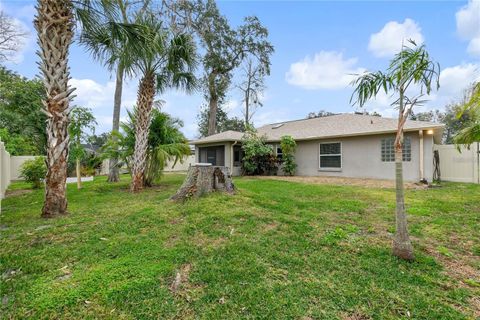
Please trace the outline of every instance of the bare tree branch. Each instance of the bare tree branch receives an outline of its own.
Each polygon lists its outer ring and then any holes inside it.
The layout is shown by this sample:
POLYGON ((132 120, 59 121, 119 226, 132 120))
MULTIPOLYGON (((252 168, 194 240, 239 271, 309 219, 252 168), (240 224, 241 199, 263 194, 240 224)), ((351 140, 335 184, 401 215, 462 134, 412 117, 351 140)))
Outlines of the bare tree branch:
POLYGON ((244 107, 243 114, 245 118, 245 125, 251 125, 251 120, 253 116, 258 109, 263 106, 261 99, 263 93, 265 89, 264 79, 266 74, 264 69, 260 63, 255 64, 255 62, 251 58, 247 59, 243 71, 244 81, 236 87, 242 92, 243 98, 244 107))
POLYGON ((24 45, 24 41, 28 34, 20 24, 13 18, 7 15, 4 11, 0 11, 0 62, 9 61, 13 60, 16 53, 22 49, 24 45))

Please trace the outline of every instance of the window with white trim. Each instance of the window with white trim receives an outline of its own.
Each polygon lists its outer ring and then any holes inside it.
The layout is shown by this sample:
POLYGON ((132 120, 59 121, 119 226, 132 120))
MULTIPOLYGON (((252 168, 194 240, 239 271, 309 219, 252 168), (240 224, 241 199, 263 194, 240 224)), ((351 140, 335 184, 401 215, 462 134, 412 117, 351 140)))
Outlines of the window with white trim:
POLYGON ((339 142, 337 143, 321 143, 319 149, 319 169, 341 169, 342 165, 341 152, 341 143, 339 142))
MULTIPOLYGON (((381 158, 382 162, 395 162, 395 148, 394 144, 395 138, 385 138, 381 140, 381 158)), ((402 158, 404 162, 411 161, 411 141, 410 137, 404 137, 404 141, 402 149, 402 158)))

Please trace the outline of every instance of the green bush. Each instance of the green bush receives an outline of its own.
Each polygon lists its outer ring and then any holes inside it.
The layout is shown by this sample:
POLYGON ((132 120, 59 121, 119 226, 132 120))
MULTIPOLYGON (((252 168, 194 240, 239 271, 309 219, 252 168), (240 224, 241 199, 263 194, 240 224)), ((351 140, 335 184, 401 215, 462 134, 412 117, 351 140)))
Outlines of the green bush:
POLYGON ((272 147, 265 144, 267 139, 263 136, 258 136, 255 131, 250 131, 246 132, 242 141, 242 148, 244 152, 242 167, 243 174, 248 175, 273 175, 277 173, 279 161, 275 155, 272 147))
POLYGON ((40 188, 42 184, 42 181, 45 177, 47 172, 47 168, 43 157, 38 157, 34 159, 25 161, 22 165, 20 172, 20 176, 25 179, 26 182, 31 182, 34 188, 40 188))
POLYGON ((283 170, 286 175, 288 175, 292 176, 295 172, 297 166, 295 162, 294 154, 296 149, 296 143, 292 136, 287 135, 281 137, 281 146, 283 157, 283 170))

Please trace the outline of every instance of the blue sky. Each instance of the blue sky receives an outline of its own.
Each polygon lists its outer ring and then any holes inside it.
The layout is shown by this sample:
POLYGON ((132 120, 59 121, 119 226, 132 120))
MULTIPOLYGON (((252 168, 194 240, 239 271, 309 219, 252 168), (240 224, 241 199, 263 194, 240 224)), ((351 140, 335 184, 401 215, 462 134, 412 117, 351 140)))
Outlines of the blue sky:
MULTIPOLYGON (((219 1, 219 7, 233 25, 238 25, 246 15, 257 15, 270 32, 270 39, 276 50, 272 58, 272 72, 266 81, 267 87, 263 101, 264 105, 253 117, 255 125, 302 118, 312 111, 351 112, 355 110, 348 102, 353 89, 348 85, 353 73, 386 68, 390 57, 401 47, 402 39, 412 38, 425 43, 432 57, 440 63, 442 69, 440 90, 429 97, 430 102, 416 111, 423 111, 435 108, 443 109, 447 103, 458 100, 469 83, 480 80, 480 0, 469 1, 304 1, 219 1)), ((102 65, 92 60, 84 49, 74 44, 71 51, 70 63, 72 80, 71 84, 77 88, 75 104, 91 107, 99 123, 97 132, 110 131, 111 125, 114 84, 112 76, 102 65)), ((35 13, 34 1, 10 1, 0 0, 0 7, 16 19, 30 34, 22 51, 17 55, 15 63, 9 63, 8 67, 27 77, 34 77, 38 72, 36 50, 35 33, 31 22, 35 13)), ((169 92, 157 98, 167 101, 163 110, 183 120, 185 124, 183 130, 188 138, 197 137, 196 116, 203 99, 201 92, 188 96, 180 92, 169 92)), ((365 108, 370 111, 376 110, 386 116, 395 116, 395 111, 389 104, 392 98, 382 95, 365 108)), ((227 109, 231 115, 241 116, 242 106, 240 92, 232 87, 228 96, 227 109)), ((129 79, 124 89, 123 112, 135 103, 137 79, 129 79)))

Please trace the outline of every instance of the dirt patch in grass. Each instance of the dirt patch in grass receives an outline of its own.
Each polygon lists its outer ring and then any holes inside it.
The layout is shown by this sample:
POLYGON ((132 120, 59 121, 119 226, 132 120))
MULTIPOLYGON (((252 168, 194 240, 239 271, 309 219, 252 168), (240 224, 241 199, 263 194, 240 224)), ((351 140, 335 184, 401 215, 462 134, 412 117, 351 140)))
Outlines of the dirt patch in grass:
POLYGON ((228 240, 228 238, 224 237, 220 237, 214 238, 209 236, 202 232, 197 232, 193 238, 192 239, 196 246, 200 248, 204 248, 208 247, 213 248, 217 248, 224 245, 228 240))
POLYGON ((436 250, 428 246, 425 250, 428 254, 435 257, 444 267, 447 274, 460 281, 462 285, 469 285, 467 280, 467 283, 464 281, 469 279, 474 281, 480 283, 480 270, 476 269, 467 263, 468 257, 462 256, 458 254, 455 254, 455 257, 447 257, 441 254, 436 250))
POLYGON ((182 286, 184 286, 188 285, 189 274, 191 270, 191 266, 190 264, 186 264, 181 266, 179 270, 177 270, 175 277, 170 286, 170 288, 171 292, 175 294, 179 291, 182 286))
MULTIPOLYGON (((428 254, 434 257, 444 268, 444 272, 451 278, 456 280, 456 285, 460 287, 471 288, 473 284, 480 284, 480 270, 477 269, 468 264, 469 257, 457 254, 453 257, 448 257, 443 255, 437 250, 429 246, 424 249, 428 254)), ((480 318, 480 298, 476 297, 469 298, 469 303, 476 318, 480 318)))
POLYGON ((354 312, 352 313, 344 313, 340 315, 340 318, 343 320, 366 320, 371 319, 371 318, 359 312, 354 312))
POLYGON ((16 190, 7 190, 5 194, 5 197, 13 197, 20 196, 26 194, 32 193, 34 191, 31 189, 20 189, 16 190))
MULTIPOLYGON (((291 177, 287 176, 263 176, 261 177, 255 177, 258 179, 269 179, 287 181, 304 183, 315 184, 322 184, 345 185, 358 186, 370 188, 394 188, 396 183, 392 180, 366 179, 362 178, 355 178, 333 177, 317 177, 295 176, 291 177)), ((429 187, 423 184, 407 182, 409 183, 405 183, 405 187, 409 189, 424 189, 429 187)))
POLYGON ((277 223, 273 222, 262 226, 262 228, 264 232, 268 232, 272 230, 277 229, 277 227, 280 225, 277 223))
POLYGON ((472 307, 474 311, 474 315, 477 319, 480 318, 480 297, 474 297, 470 299, 469 298, 469 302, 472 307))

